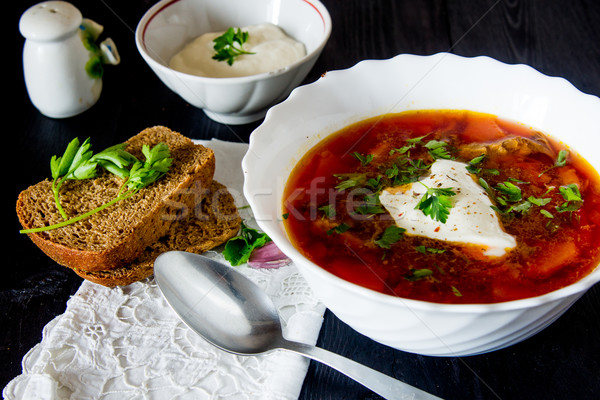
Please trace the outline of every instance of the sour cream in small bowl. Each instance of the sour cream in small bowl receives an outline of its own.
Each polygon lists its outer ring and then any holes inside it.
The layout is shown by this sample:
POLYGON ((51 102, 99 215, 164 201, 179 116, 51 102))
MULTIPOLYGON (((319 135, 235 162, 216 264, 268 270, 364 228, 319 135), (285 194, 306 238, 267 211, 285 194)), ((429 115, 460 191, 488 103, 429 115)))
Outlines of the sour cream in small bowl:
MULTIPOLYGON (((232 0, 161 0, 148 10, 141 19, 136 30, 136 45, 142 57, 163 83, 190 104, 201 109, 213 120, 227 124, 243 124, 261 119, 270 107, 286 98, 307 76, 323 49, 331 33, 331 19, 325 7, 318 0, 292 0, 283 2, 271 0, 236 1, 232 0), (228 31, 236 38, 232 41, 229 37, 229 44, 246 52, 229 59, 225 50, 223 58, 217 59, 218 41, 228 31), (247 35, 242 41, 236 40, 243 35, 247 35)), ((226 37, 220 43, 228 42, 226 37)))

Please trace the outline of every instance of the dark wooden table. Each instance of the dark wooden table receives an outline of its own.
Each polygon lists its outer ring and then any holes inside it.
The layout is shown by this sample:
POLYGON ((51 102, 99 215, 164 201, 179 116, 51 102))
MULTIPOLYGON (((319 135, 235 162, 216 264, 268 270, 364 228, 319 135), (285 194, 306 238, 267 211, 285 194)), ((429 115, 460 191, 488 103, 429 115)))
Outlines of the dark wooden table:
MULTIPOLYGON (((107 35, 114 39, 122 56, 121 65, 107 67, 101 99, 91 110, 70 119, 54 120, 42 116, 30 103, 24 86, 21 57, 23 40, 18 31, 18 20, 24 10, 38 1, 7 2, 10 51, 7 58, 8 72, 5 76, 5 97, 9 102, 3 113, 6 171, 12 183, 5 213, 9 226, 5 233, 10 239, 5 248, 7 259, 3 262, 0 283, 0 387, 21 372, 20 362, 24 354, 40 340, 43 326, 55 316, 64 312, 66 300, 80 287, 80 279, 42 254, 27 238, 18 233, 19 226, 14 210, 14 201, 21 190, 49 175, 48 161, 52 155, 61 153, 66 143, 74 137, 90 137, 96 148, 103 148, 123 140, 148 126, 163 124, 197 139, 216 137, 223 140, 245 141, 260 122, 241 126, 219 125, 166 89, 143 62, 135 47, 134 32, 138 20, 154 0, 72 0, 84 15, 103 24, 107 35)), ((342 0, 323 0, 333 19, 333 33, 321 57, 305 82, 313 82, 325 71, 350 67, 361 60, 388 58, 400 53, 427 55, 446 51, 466 56, 487 55, 507 63, 525 63, 548 75, 564 77, 584 92, 600 96, 600 1, 596 0, 342 0)), ((356 333, 330 313, 326 314, 318 345, 351 358, 438 395, 450 399, 600 399, 600 288, 597 284, 555 323, 534 337, 514 346, 488 354, 459 358, 437 358, 409 354, 380 345, 356 333)), ((376 395, 325 366, 311 363, 300 399, 376 399, 376 395)))

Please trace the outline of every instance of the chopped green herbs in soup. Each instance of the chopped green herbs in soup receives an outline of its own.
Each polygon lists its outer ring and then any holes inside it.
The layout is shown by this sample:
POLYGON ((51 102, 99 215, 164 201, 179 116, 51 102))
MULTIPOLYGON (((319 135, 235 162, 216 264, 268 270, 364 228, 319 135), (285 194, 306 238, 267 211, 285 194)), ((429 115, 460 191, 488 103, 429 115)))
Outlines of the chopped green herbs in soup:
POLYGON ((341 278, 386 294, 440 303, 492 303, 537 296, 571 284, 591 272, 600 260, 600 179, 596 171, 576 153, 550 137, 531 128, 490 115, 467 111, 433 110, 391 114, 359 122, 331 135, 311 149, 296 166, 286 185, 284 196, 285 227, 294 245, 313 262, 341 278))

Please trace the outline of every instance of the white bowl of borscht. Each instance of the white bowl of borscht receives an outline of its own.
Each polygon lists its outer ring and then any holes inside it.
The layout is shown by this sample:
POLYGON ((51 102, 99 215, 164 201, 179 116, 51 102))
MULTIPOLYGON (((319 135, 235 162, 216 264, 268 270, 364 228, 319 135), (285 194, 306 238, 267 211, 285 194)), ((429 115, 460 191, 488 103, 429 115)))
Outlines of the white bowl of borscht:
POLYGON ((295 89, 287 100, 271 109, 262 124, 251 134, 249 150, 243 161, 244 192, 259 225, 293 261, 320 300, 341 320, 371 339, 403 351, 432 356, 459 356, 480 354, 509 346, 532 336, 556 320, 600 278, 600 183, 598 149, 600 145, 597 118, 600 113, 600 99, 583 93, 564 79, 546 76, 527 66, 505 64, 487 57, 467 58, 445 53, 430 56, 400 55, 388 60, 366 60, 346 70, 328 72, 316 82, 295 89))

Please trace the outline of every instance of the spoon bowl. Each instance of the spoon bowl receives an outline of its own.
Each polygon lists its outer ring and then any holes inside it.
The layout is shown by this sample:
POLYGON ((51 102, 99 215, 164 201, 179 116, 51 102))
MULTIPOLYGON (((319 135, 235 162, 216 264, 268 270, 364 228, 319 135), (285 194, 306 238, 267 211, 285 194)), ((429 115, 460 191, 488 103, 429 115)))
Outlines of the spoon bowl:
POLYGON ((154 266, 155 279, 166 300, 186 325, 216 347, 228 352, 241 355, 254 355, 282 349, 294 352, 326 364, 367 387, 387 399, 439 399, 439 398, 351 360, 317 347, 306 344, 286 340, 283 336, 279 315, 271 299, 253 282, 238 271, 226 265, 197 254, 179 251, 169 251, 157 257, 154 266))
POLYGON ((234 353, 247 355, 263 353, 275 349, 282 336, 281 324, 276 308, 268 296, 248 283, 247 278, 221 263, 190 253, 174 251, 163 254, 155 261, 155 279, 168 302, 183 321, 207 341, 223 350, 234 353))

